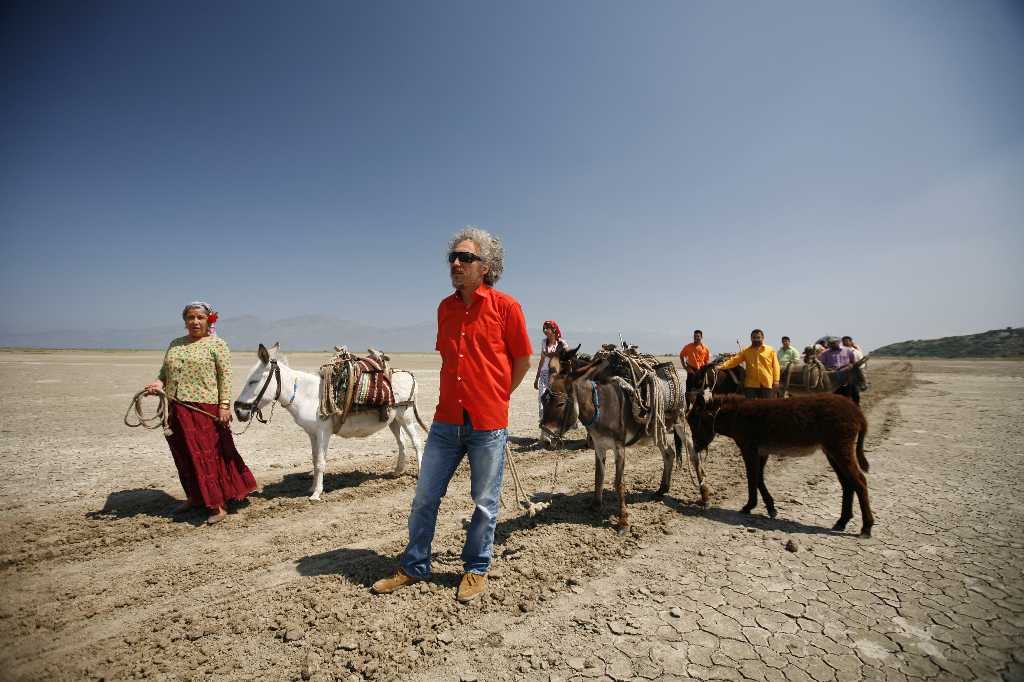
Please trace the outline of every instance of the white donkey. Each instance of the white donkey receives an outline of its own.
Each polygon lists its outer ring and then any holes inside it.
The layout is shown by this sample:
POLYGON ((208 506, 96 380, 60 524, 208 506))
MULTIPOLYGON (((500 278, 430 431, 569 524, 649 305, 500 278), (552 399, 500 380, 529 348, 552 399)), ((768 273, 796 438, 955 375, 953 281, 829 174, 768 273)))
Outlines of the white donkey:
MULTIPOLYGON (((333 428, 332 419, 319 419, 320 386, 321 378, 316 374, 291 369, 276 343, 269 350, 260 343, 258 351, 258 361, 251 370, 234 405, 236 415, 241 422, 245 422, 255 415, 263 422, 261 410, 276 401, 290 413, 298 425, 309 435, 312 447, 313 481, 309 500, 321 500, 327 449, 333 428)), ((409 371, 394 370, 391 379, 396 405, 390 410, 386 421, 381 421, 377 411, 350 414, 337 434, 343 438, 370 436, 388 425, 398 442, 399 456, 393 473, 399 475, 405 472, 407 465, 406 449, 401 437, 403 430, 409 438, 419 464, 422 458, 421 442, 414 423, 427 430, 420 419, 416 405, 417 386, 414 375, 409 371)))

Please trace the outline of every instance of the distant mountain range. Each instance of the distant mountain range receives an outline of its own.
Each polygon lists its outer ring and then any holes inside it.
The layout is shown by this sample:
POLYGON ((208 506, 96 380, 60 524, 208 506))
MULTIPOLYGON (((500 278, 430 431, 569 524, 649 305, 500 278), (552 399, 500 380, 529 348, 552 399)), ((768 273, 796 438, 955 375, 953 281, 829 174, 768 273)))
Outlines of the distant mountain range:
POLYGON ((885 356, 959 358, 964 357, 1024 357, 1024 328, 1007 328, 998 330, 992 330, 976 334, 946 337, 927 340, 914 340, 891 344, 874 350, 871 355, 885 356))
MULTIPOLYGON (((255 349, 259 343, 270 344, 278 341, 285 351, 330 351, 336 345, 345 345, 358 353, 370 346, 389 352, 429 352, 434 350, 437 322, 427 321, 412 325, 393 327, 376 327, 359 322, 316 315, 309 315, 279 320, 269 321, 252 316, 221 319, 217 324, 218 332, 236 350, 255 349)), ((69 330, 24 334, 15 334, 0 330, 0 347, 104 349, 164 349, 170 340, 184 334, 183 325, 174 324, 141 329, 119 330, 100 329, 95 331, 69 330)), ((665 333, 651 332, 632 336, 624 340, 640 347, 643 351, 658 354, 676 354, 687 340, 665 333)), ((618 342, 617 332, 577 331, 567 338, 572 345, 581 344, 584 351, 593 352, 603 343, 618 342)), ((540 328, 529 330, 535 348, 542 336, 540 328)))

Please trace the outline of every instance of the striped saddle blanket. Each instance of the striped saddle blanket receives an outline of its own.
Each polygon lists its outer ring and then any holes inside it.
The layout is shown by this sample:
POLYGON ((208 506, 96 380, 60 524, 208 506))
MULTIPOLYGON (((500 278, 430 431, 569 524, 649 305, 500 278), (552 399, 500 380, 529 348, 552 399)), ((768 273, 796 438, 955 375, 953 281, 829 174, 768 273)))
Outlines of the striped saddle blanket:
POLYGON ((381 363, 372 358, 361 358, 356 361, 358 366, 358 378, 352 401, 352 405, 355 409, 373 407, 390 407, 395 405, 395 400, 389 374, 381 363))

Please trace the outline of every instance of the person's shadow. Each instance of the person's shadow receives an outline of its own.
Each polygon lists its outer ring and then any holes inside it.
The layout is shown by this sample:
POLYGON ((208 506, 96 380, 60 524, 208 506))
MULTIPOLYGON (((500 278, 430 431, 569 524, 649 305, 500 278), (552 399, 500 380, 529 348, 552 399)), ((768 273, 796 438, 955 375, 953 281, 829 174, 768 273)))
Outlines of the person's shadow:
POLYGON ((369 587, 377 580, 385 576, 393 574, 396 568, 394 557, 386 557, 372 550, 366 549, 341 548, 307 556, 298 560, 296 567, 301 576, 343 575, 354 583, 369 587))
POLYGON ((116 491, 109 494, 104 505, 101 509, 85 513, 86 518, 106 520, 132 518, 139 516, 146 516, 166 518, 175 518, 172 512, 175 505, 182 502, 162 490, 147 488, 116 491))
MULTIPOLYGON (((394 574, 398 567, 395 556, 384 556, 372 550, 351 548, 341 548, 307 556, 297 561, 296 568, 301 576, 340 575, 355 583, 367 588, 371 587, 377 580, 394 574)), ((443 571, 433 571, 428 579, 431 584, 455 589, 460 582, 461 574, 443 571)))

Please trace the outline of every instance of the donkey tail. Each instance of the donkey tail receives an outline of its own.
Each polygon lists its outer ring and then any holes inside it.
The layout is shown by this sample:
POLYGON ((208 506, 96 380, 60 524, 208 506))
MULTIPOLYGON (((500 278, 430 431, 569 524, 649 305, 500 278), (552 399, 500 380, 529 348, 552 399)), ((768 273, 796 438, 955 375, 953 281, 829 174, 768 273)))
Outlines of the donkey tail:
POLYGON ((673 428, 673 434, 675 449, 676 451, 675 464, 680 467, 683 463, 683 458, 682 453, 683 445, 682 440, 677 432, 673 428))
POLYGON ((425 425, 420 416, 416 402, 417 401, 413 401, 413 407, 414 415, 418 424, 423 430, 425 432, 429 433, 430 429, 425 425))
POLYGON ((868 429, 865 428, 859 432, 856 447, 856 454, 859 466, 864 472, 868 472, 870 468, 870 465, 864 453, 864 443, 868 429))
POLYGON ((410 394, 414 415, 417 422, 424 432, 429 433, 430 429, 424 423, 418 411, 417 398, 417 381, 415 376, 412 372, 408 372, 412 378, 413 386, 410 394))

